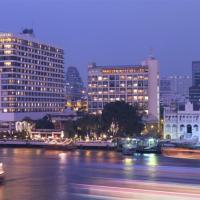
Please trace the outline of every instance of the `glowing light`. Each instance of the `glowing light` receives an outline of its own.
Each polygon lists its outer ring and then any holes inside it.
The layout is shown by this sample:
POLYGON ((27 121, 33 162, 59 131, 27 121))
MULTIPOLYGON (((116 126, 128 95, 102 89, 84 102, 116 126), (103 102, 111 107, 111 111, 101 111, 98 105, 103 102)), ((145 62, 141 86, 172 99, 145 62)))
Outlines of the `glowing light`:
POLYGON ((101 81, 102 79, 101 75, 100 77, 99 75, 98 80, 101 81))
POLYGON ((149 154, 148 156, 148 160, 147 165, 150 166, 157 166, 158 164, 157 156, 154 154, 149 154))
POLYGON ((132 166, 133 164, 133 159, 131 158, 125 158, 124 161, 125 166, 132 166))
POLYGON ((13 47, 9 44, 7 44, 3 46, 5 47, 3 48, 9 48, 13 47))
POLYGON ((106 134, 103 134, 103 138, 106 139, 107 138, 106 134))
POLYGON ((4 54, 11 54, 13 52, 10 50, 6 50, 5 49, 4 54))
POLYGON ((7 66, 11 66, 11 62, 4 62, 4 65, 7 66))
POLYGON ((59 154, 60 162, 61 164, 66 163, 66 153, 61 153, 59 154))

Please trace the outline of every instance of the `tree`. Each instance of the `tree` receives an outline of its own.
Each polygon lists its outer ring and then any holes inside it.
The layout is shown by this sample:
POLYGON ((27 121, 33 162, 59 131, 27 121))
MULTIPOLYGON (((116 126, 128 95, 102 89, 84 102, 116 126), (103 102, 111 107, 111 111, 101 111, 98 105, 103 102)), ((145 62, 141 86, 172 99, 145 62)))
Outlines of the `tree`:
POLYGON ((97 135, 99 135, 101 131, 101 119, 100 115, 87 114, 86 113, 83 117, 77 120, 77 127, 79 134, 83 136, 90 135, 92 134, 90 133, 93 133, 97 135))
POLYGON ((138 108, 135 104, 135 106, 128 105, 130 104, 123 102, 125 101, 115 101, 117 102, 113 102, 106 104, 102 112, 102 127, 104 131, 109 132, 117 136, 138 136, 144 128, 144 125, 142 121, 142 117, 139 113, 138 108), (113 133, 112 131, 113 128, 113 133))
POLYGON ((77 125, 75 121, 70 120, 65 122, 64 123, 64 131, 65 137, 70 138, 74 137, 77 132, 77 125))
POLYGON ((38 129, 54 129, 54 126, 50 119, 49 120, 48 116, 47 116, 43 117, 43 118, 36 121, 36 123, 35 128, 38 129))

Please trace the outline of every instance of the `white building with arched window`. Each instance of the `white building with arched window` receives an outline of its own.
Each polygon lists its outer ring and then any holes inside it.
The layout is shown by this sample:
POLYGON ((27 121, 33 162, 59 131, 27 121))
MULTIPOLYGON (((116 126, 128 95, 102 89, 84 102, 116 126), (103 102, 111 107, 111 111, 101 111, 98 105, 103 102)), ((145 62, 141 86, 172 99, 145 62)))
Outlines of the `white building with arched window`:
POLYGON ((196 141, 200 141, 200 110, 197 110, 199 111, 193 109, 193 105, 189 102, 187 102, 185 106, 185 110, 179 110, 175 111, 170 109, 171 108, 165 108, 164 115, 164 139, 183 139, 196 141))

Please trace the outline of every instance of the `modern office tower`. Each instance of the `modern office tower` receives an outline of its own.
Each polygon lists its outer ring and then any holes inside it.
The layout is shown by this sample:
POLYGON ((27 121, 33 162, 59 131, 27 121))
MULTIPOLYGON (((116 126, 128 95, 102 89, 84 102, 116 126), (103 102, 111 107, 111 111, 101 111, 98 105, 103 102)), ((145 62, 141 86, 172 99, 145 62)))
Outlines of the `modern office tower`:
POLYGON ((192 64, 192 86, 200 86, 200 61, 193 61, 192 64))
POLYGON ((165 105, 170 105, 172 95, 171 88, 171 84, 170 80, 166 78, 162 78, 161 80, 160 78, 160 101, 161 105, 167 106, 165 105))
POLYGON ((9 122, 21 120, 26 117, 34 119, 42 118, 45 114, 50 113, 59 112, 63 110, 65 101, 64 96, 64 54, 63 50, 54 46, 46 44, 37 40, 33 35, 33 31, 26 29, 22 34, 4 33, 0 33, 0 85, 1 89, 0 96, 0 121, 7 121, 9 122))
POLYGON ((191 104, 192 102, 195 110, 199 110, 200 108, 200 61, 193 61, 192 64, 192 87, 190 87, 189 92, 189 97, 191 104))
POLYGON ((142 65, 128 65, 112 66, 98 66, 94 63, 88 65, 88 111, 91 113, 100 113, 105 105, 110 102, 119 101, 124 101, 129 103, 133 105, 136 103, 140 106, 141 110, 144 110, 148 116, 157 120, 159 119, 159 68, 158 61, 154 57, 150 57, 142 63, 142 65))
POLYGON ((87 97, 86 90, 84 87, 84 85, 80 75, 76 67, 72 66, 69 66, 67 70, 65 82, 66 100, 66 107, 76 111, 80 111, 87 112, 87 97))
POLYGON ((171 104, 179 103, 181 104, 185 104, 185 103, 189 97, 189 88, 190 88, 192 84, 192 80, 190 76, 172 75, 167 77, 161 78, 160 83, 160 99, 161 105, 166 106, 171 106, 171 104))
POLYGON ((83 82, 78 71, 76 67, 72 66, 69 66, 66 73, 66 95, 67 99, 69 99, 73 101, 80 100, 82 98, 83 94, 83 88, 84 90, 83 82))
POLYGON ((192 84, 192 80, 191 76, 185 75, 172 75, 168 77, 169 79, 170 80, 172 93, 182 95, 180 96, 184 96, 188 97, 189 95, 189 88, 192 84))

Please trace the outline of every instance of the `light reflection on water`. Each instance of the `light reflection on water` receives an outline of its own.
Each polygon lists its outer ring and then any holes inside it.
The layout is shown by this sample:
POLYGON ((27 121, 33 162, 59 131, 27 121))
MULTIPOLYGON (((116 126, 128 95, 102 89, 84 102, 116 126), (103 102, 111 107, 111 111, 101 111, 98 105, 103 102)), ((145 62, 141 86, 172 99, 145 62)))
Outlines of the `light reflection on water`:
MULTIPOLYGON (((60 163, 62 164, 66 164, 67 160, 67 153, 61 152, 63 153, 59 153, 58 155, 60 159, 60 163)), ((61 166, 62 166, 62 165, 61 164, 61 166)))
POLYGON ((127 157, 123 160, 125 166, 131 167, 130 166, 132 167, 133 165, 133 158, 127 157))
POLYGON ((157 166, 158 164, 158 158, 156 154, 146 154, 148 155, 143 155, 147 157, 147 165, 153 167, 157 166))
MULTIPOLYGON (((122 154, 112 151, 92 151, 88 150, 84 151, 71 151, 67 152, 59 151, 47 151, 39 149, 0 149, 0 159, 5 163, 6 177, 6 181, 0 188, 0 200, 24 199, 28 200, 37 199, 57 200, 61 199, 65 200, 86 199, 96 199, 95 194, 101 195, 102 185, 108 188, 104 188, 107 199, 111 199, 110 193, 116 192, 109 189, 113 187, 134 187, 126 181, 141 180, 145 183, 147 180, 156 181, 162 181, 172 182, 200 184, 200 171, 198 167, 200 165, 200 161, 184 160, 177 160, 151 154, 140 154, 133 156, 123 156, 122 154), (95 196, 88 196, 88 188, 86 189, 80 187, 76 188, 75 185, 91 185, 92 187, 87 186, 95 196), (189 174, 188 177, 181 174, 189 174), (91 190, 91 188, 96 188, 96 190, 91 190), (77 197, 74 193, 79 194, 77 197)), ((123 188, 122 194, 126 195, 126 189, 123 188)), ((137 183, 133 185, 137 188, 137 183)))

